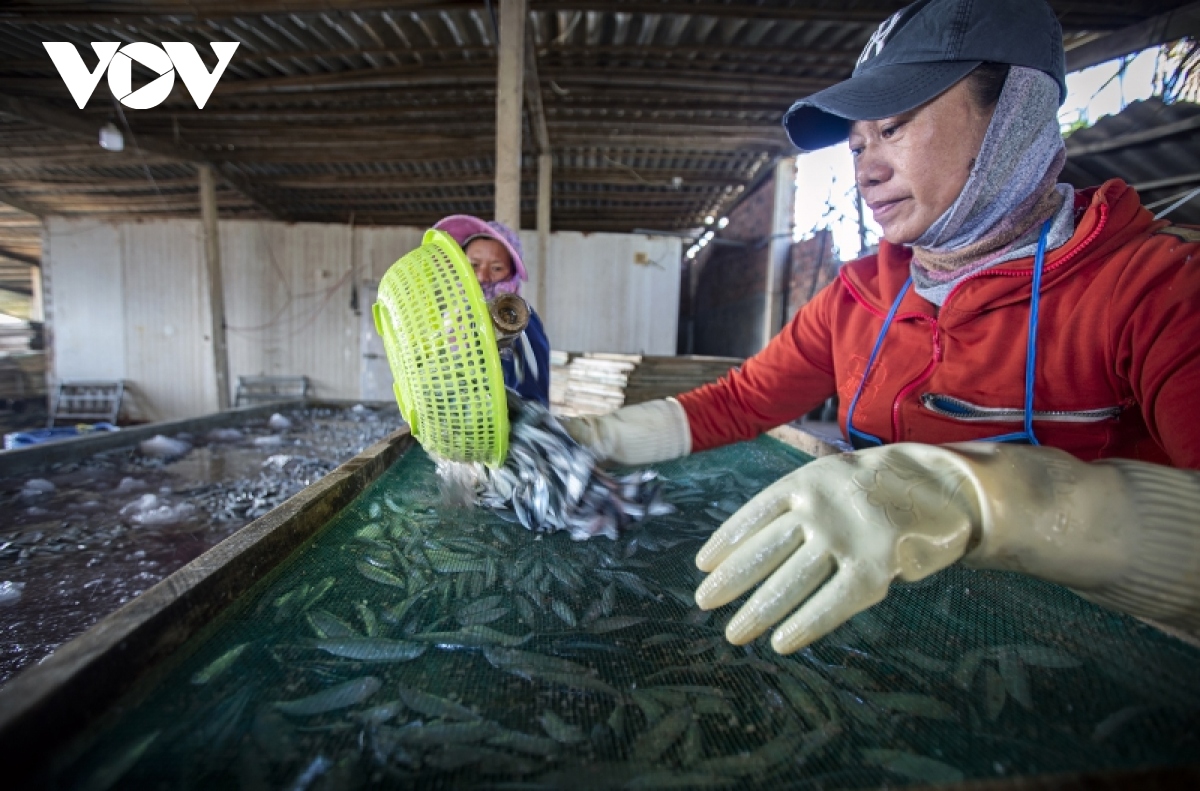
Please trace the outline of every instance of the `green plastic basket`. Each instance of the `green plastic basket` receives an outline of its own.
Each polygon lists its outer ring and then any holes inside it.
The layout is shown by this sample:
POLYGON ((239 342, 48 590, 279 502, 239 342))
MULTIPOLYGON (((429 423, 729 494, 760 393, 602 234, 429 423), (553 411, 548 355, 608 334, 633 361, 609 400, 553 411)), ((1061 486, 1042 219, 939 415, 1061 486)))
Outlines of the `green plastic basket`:
POLYGON ((506 394, 494 327, 482 292, 467 258, 453 238, 440 230, 428 230, 420 247, 395 262, 381 280, 373 313, 376 328, 383 340, 394 381, 393 388, 401 413, 425 451, 444 459, 500 466, 507 455, 509 429, 506 394))

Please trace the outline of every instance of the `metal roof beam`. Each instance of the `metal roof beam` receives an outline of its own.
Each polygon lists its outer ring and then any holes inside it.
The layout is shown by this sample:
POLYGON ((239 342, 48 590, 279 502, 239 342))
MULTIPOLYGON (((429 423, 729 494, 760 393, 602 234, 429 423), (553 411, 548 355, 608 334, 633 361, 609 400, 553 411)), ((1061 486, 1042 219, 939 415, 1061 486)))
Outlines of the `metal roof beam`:
POLYGON ((0 247, 0 258, 6 258, 27 265, 40 268, 41 264, 41 260, 6 248, 0 247))
POLYGON ((1186 119, 1115 137, 1094 143, 1073 145, 1069 138, 1066 145, 1068 158, 1078 158, 1150 143, 1172 136, 1189 132, 1200 128, 1200 114, 1186 119))
POLYGON ((1086 68, 1154 46, 1174 41, 1186 36, 1200 34, 1200 1, 1190 4, 1128 26, 1069 50, 1065 54, 1067 71, 1072 72, 1086 68))
POLYGON ((478 4, 469 0, 287 0, 209 0, 199 5, 190 0, 147 2, 105 3, 102 9, 90 2, 67 2, 50 5, 42 0, 12 0, 0 13, 0 22, 35 24, 131 23, 153 17, 169 17, 174 21, 194 23, 209 20, 268 15, 297 15, 327 13, 331 11, 443 11, 449 8, 476 8, 478 4))
POLYGON ((1188 174, 1139 183, 1130 185, 1139 192, 1146 192, 1193 184, 1200 183, 1200 171, 1188 174))
POLYGON ((531 14, 527 16, 525 50, 525 66, 524 85, 526 104, 538 154, 550 154, 551 150, 547 125, 542 101, 541 88, 537 65, 536 36, 531 14))
MULTIPOLYGON (((0 112, 74 136, 96 141, 98 130, 93 119, 65 112, 52 105, 40 101, 0 94, 0 112)), ((136 146, 140 150, 171 159, 197 164, 212 164, 216 166, 230 185, 275 219, 287 219, 282 211, 257 197, 257 191, 243 179, 194 150, 160 141, 152 137, 142 135, 137 137, 136 146)))
MULTIPOLYGON (((11 0, 0 14, 0 22, 23 24, 43 24, 132 23, 152 17, 168 17, 173 21, 193 23, 215 19, 292 14, 300 16, 333 11, 399 11, 430 13, 456 9, 479 10, 478 0, 267 0, 209 0, 201 5, 190 0, 106 3, 99 10, 95 3, 79 2, 47 3, 43 0, 11 0)), ((536 10, 540 13, 571 11, 791 21, 857 22, 873 26, 905 4, 896 0, 868 0, 847 8, 844 4, 817 4, 786 2, 730 3, 713 0, 665 3, 660 0, 538 0, 536 10)), ((1140 17, 1131 2, 1088 2, 1084 0, 1051 0, 1052 7, 1058 12, 1066 29, 1091 30, 1120 27, 1140 17)))
POLYGON ((27 213, 40 218, 46 213, 44 209, 32 205, 26 202, 23 198, 0 188, 0 202, 20 211, 27 213))

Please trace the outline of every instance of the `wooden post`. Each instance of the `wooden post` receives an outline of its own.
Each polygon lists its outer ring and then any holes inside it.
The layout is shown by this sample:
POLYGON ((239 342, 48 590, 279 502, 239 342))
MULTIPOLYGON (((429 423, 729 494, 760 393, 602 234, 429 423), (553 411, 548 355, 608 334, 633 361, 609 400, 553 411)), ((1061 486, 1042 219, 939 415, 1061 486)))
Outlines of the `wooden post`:
POLYGON ((520 230, 521 157, 522 145, 523 79, 525 67, 525 40, 527 0, 500 0, 500 24, 498 48, 497 109, 495 185, 495 219, 508 225, 515 231, 520 230))
POLYGON ((794 157, 782 158, 775 166, 774 177, 773 214, 768 249, 766 286, 762 346, 766 346, 783 325, 784 317, 784 295, 789 285, 785 281, 792 244, 792 231, 794 226, 796 161, 794 157))
POLYGON ((218 406, 221 411, 230 408, 229 366, 225 328, 223 282, 220 261, 217 208, 214 177, 211 166, 203 164, 197 166, 199 175, 202 223, 205 243, 205 256, 211 309, 213 353, 218 406))
POLYGON ((544 322, 547 311, 547 300, 546 287, 549 264, 549 250, 551 215, 552 179, 552 156, 549 152, 538 155, 537 233, 538 237, 538 269, 536 293, 536 305, 542 316, 544 322))

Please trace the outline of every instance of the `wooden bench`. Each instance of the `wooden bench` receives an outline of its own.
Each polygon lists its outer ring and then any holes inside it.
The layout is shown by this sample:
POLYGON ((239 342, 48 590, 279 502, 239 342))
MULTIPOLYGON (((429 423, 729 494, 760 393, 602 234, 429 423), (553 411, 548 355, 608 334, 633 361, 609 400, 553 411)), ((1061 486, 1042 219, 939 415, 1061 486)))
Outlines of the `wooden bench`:
POLYGON ((238 376, 235 406, 308 398, 309 382, 307 376, 238 376))

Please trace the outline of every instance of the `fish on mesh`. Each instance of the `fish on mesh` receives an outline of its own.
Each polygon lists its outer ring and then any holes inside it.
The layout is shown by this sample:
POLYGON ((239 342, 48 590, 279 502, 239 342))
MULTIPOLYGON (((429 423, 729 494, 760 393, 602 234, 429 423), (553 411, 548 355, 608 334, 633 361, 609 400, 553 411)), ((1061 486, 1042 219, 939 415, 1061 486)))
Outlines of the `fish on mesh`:
POLYGON ((648 469, 616 477, 601 469, 593 452, 575 442, 548 409, 536 402, 523 400, 509 392, 510 438, 508 456, 502 467, 493 469, 478 463, 467 464, 440 460, 436 466, 448 497, 504 512, 511 511, 525 528, 537 532, 567 531, 574 540, 583 540, 602 535, 614 540, 633 524, 649 517, 673 513, 676 509, 662 498, 662 483, 655 472, 648 469))

